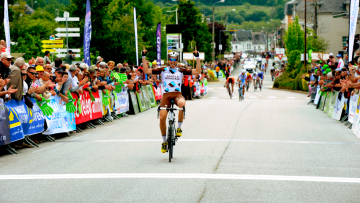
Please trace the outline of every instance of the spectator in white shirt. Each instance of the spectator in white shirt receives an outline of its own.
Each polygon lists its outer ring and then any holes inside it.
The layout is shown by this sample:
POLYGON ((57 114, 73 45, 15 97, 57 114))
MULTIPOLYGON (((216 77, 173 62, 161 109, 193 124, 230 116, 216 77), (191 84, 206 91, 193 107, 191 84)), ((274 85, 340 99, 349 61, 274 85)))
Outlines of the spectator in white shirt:
POLYGON ((344 66, 344 62, 342 58, 341 54, 339 54, 336 56, 338 60, 338 65, 336 70, 341 70, 344 66))

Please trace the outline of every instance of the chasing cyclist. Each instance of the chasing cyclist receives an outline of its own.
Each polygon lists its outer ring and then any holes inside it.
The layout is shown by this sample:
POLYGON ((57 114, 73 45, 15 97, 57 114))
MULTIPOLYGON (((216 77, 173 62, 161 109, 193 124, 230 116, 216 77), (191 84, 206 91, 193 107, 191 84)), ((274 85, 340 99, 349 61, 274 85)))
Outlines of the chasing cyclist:
POLYGON ((244 99, 246 85, 246 81, 247 77, 246 71, 244 68, 240 74, 239 74, 237 82, 239 84, 239 88, 240 90, 240 86, 241 82, 243 84, 242 95, 243 98, 241 99, 244 99))
POLYGON ((256 82, 258 81, 258 77, 256 72, 254 71, 252 74, 253 83, 255 90, 257 87, 257 83, 256 82))
POLYGON ((264 75, 262 71, 259 71, 257 74, 258 78, 260 81, 259 85, 260 83, 260 87, 264 86, 263 85, 263 83, 264 75))
MULTIPOLYGON (((195 50, 193 53, 196 59, 196 69, 177 68, 178 58, 179 56, 177 52, 171 52, 168 54, 169 62, 168 60, 169 66, 167 67, 162 67, 153 69, 149 69, 146 60, 146 56, 148 52, 144 47, 142 54, 142 58, 144 73, 149 75, 156 74, 160 74, 163 81, 164 91, 160 105, 160 107, 170 107, 171 100, 174 100, 175 104, 181 109, 185 106, 185 98, 182 96, 181 89, 182 80, 184 75, 197 75, 201 74, 201 65, 199 55, 199 50, 198 52, 195 45, 195 50)), ((160 110, 160 129, 163 141, 161 151, 163 153, 167 152, 167 146, 168 144, 166 138, 166 120, 168 112, 167 110, 160 110)), ((178 126, 176 134, 177 137, 182 137, 182 132, 181 127, 183 122, 184 114, 180 109, 178 117, 178 126)))
POLYGON ((228 89, 232 92, 228 93, 233 96, 233 91, 234 93, 233 87, 234 89, 235 78, 233 77, 228 77, 225 83, 224 88, 225 86, 227 90, 228 86, 229 88, 231 83, 231 90, 230 88, 228 89))
POLYGON ((273 63, 273 65, 270 70, 271 76, 273 79, 275 77, 276 71, 275 63, 273 63))

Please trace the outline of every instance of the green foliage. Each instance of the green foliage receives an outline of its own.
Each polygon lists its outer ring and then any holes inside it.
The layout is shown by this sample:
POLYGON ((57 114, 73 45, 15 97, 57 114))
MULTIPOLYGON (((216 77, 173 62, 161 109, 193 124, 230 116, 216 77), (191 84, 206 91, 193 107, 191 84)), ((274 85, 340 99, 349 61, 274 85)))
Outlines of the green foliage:
POLYGON ((302 29, 300 23, 299 25, 299 20, 298 16, 296 16, 295 21, 288 26, 288 29, 285 33, 284 39, 286 51, 286 55, 290 55, 290 53, 294 50, 304 50, 304 32, 302 29))

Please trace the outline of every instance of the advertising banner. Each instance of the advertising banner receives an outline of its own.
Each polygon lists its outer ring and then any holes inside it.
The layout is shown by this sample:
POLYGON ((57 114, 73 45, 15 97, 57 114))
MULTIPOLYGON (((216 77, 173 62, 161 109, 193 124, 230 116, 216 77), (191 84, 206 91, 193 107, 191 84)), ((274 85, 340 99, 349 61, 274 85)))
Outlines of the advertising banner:
POLYGON ((52 96, 50 97, 50 101, 48 104, 54 111, 52 115, 50 116, 46 116, 46 120, 48 128, 43 134, 45 135, 49 135, 54 134, 63 133, 75 130, 76 128, 75 114, 67 112, 65 104, 60 97, 56 95, 57 96, 52 96))
POLYGON ((161 86, 158 86, 157 90, 154 86, 153 89, 155 97, 155 101, 156 99, 157 101, 162 99, 162 93, 161 86))
POLYGON ((320 89, 320 87, 318 86, 316 91, 317 91, 314 101, 315 106, 316 105, 319 103, 320 97, 320 92, 321 94, 320 89))
POLYGON ((156 38, 157 54, 157 63, 158 67, 161 67, 161 23, 162 22, 158 23, 156 33, 156 38))
POLYGON ((139 107, 138 100, 136 94, 132 91, 130 91, 130 95, 131 107, 130 109, 131 113, 135 114, 139 113, 139 107))
POLYGON ((202 95, 205 91, 204 84, 200 82, 200 92, 202 95))
POLYGON ((144 99, 144 97, 142 91, 139 92, 141 93, 136 92, 137 98, 137 99, 139 106, 140 112, 142 112, 146 110, 146 105, 144 99))
POLYGON ((333 112, 332 118, 338 120, 340 120, 343 108, 344 108, 344 104, 345 100, 344 95, 343 93, 337 92, 336 97, 336 99, 333 112), (338 94, 341 94, 341 97, 340 95, 338 94), (340 96, 340 100, 339 97, 339 95, 340 96))
POLYGON ((326 99, 326 95, 322 95, 324 96, 321 96, 319 107, 319 109, 323 111, 324 109, 326 99))
POLYGON ((359 98, 359 94, 357 94, 350 97, 349 111, 349 115, 348 120, 351 124, 352 123, 354 122, 355 115, 356 113, 357 105, 359 98))
POLYGON ((27 108, 30 114, 31 117, 32 115, 32 121, 31 123, 27 123, 23 128, 25 136, 26 135, 32 135, 36 134, 41 133, 44 131, 45 117, 43 113, 37 104, 34 98, 30 98, 30 99, 33 104, 33 106, 32 111, 29 111, 29 109, 25 104, 23 101, 24 108, 27 108))
POLYGON ((9 115, 8 110, 9 109, 5 108, 4 104, 0 104, 0 146, 9 144, 11 143, 10 126, 9 115))
POLYGON ((138 39, 137 26, 137 22, 136 11, 136 7, 134 7, 134 24, 135 38, 135 42, 136 54, 136 58, 137 66, 139 66, 139 62, 138 51, 138 39))
MULTIPOLYGON (((93 91, 93 95, 95 99, 95 102, 92 102, 88 91, 83 91, 83 94, 80 95, 81 113, 81 114, 77 111, 75 111, 75 117, 76 125, 79 124, 87 122, 92 120, 97 119, 102 117, 102 109, 101 111, 102 106, 100 98, 98 93, 93 91)), ((73 93, 72 94, 73 98, 76 100, 75 105, 78 110, 78 106, 77 102, 79 98, 78 98, 77 94, 73 93)))
POLYGON ((141 89, 144 99, 145 105, 147 110, 151 108, 149 96, 147 90, 145 86, 142 86, 141 89))
POLYGON ((351 62, 352 60, 353 52, 354 42, 356 30, 358 16, 359 4, 359 0, 351 0, 350 3, 350 17, 349 24, 350 22, 349 29, 349 48, 348 53, 349 51, 348 57, 349 55, 348 61, 351 62))
POLYGON ((334 110, 334 108, 336 100, 338 93, 339 92, 333 93, 331 91, 330 96, 330 97, 328 109, 328 114, 331 118, 332 117, 334 110))
POLYGON ((9 52, 10 54, 10 31, 9 20, 8 5, 8 1, 6 0, 4 0, 4 24, 5 32, 6 48, 6 52, 9 52))
POLYGON ((91 10, 90 1, 88 0, 86 2, 86 13, 84 27, 83 47, 84 59, 84 63, 86 63, 89 67, 91 66, 90 51, 91 34, 92 30, 91 25, 91 10))
POLYGON ((115 93, 117 97, 117 99, 115 99, 115 107, 117 111, 116 110, 116 114, 119 114, 127 112, 129 108, 129 96, 127 91, 122 91, 118 93, 115 93))
POLYGON ((8 114, 10 127, 11 142, 16 142, 14 141, 20 140, 24 138, 24 133, 22 123, 28 122, 28 118, 27 111, 22 104, 22 102, 14 100, 11 100, 5 103, 5 105, 9 111, 9 116, 8 114))
POLYGON ((155 98, 155 97, 152 85, 146 85, 146 88, 149 95, 149 98, 151 107, 156 107, 157 105, 155 98))

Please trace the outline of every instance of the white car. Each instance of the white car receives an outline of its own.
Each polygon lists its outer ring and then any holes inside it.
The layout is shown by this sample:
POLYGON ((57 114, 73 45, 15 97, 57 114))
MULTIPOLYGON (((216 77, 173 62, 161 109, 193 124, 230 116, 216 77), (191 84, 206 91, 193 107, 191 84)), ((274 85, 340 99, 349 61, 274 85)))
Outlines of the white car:
POLYGON ((252 60, 247 60, 245 62, 244 60, 243 66, 243 70, 244 68, 247 72, 251 73, 255 71, 256 66, 256 62, 252 60))

